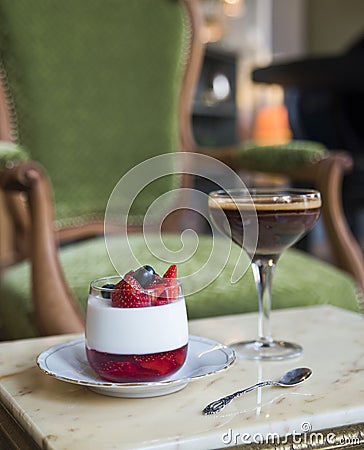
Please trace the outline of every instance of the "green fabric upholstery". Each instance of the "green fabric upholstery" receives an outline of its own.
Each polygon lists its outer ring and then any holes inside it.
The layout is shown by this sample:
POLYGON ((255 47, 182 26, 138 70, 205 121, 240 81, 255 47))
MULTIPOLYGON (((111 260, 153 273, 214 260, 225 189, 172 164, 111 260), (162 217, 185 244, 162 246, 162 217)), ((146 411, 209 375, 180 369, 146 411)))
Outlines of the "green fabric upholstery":
POLYGON ((18 145, 8 142, 0 141, 0 170, 10 163, 17 162, 25 161, 29 159, 29 156, 25 150, 18 145))
POLYGON ((286 144, 276 145, 266 145, 262 146, 252 143, 245 144, 241 147, 237 157, 238 162, 246 169, 274 173, 280 173, 284 171, 294 170, 314 162, 322 158, 326 152, 326 148, 320 143, 312 141, 306 141, 294 140, 286 144))
MULTIPOLYGON (((273 308, 280 308, 328 303, 351 310, 358 311, 357 295, 355 286, 351 278, 339 270, 300 251, 288 250, 279 260, 276 271, 273 290, 273 308)), ((257 311, 257 296, 250 268, 237 284, 230 284, 230 278, 240 250, 233 245, 230 257, 226 266, 218 278, 200 292, 187 297, 187 306, 190 319, 219 315, 257 311)), ((34 336, 36 332, 32 318, 32 305, 30 299, 30 265, 24 262, 5 272, 0 290, 0 312, 7 337, 16 338, 34 336)), ((67 279, 83 309, 85 309, 89 283, 92 279, 115 274, 106 250, 103 238, 99 238, 60 249, 60 257, 67 279)), ((179 275, 183 276, 197 270, 207 258, 211 244, 210 236, 200 236, 200 244, 195 256, 179 266, 179 275)), ((144 239, 139 235, 128 236, 135 254, 142 264, 151 264, 161 273, 166 267, 166 263, 157 260, 146 252, 144 239)), ((167 246, 171 246, 176 240, 177 236, 169 236, 165 240, 167 246)), ((44 292, 44 296, 52 294, 44 292)))
MULTIPOLYGON (((2 0, 0 7, 0 66, 8 88, 7 95, 19 141, 34 159, 44 166, 53 184, 58 225, 80 224, 80 216, 85 220, 103 217, 108 198, 116 183, 126 171, 146 158, 178 149, 177 102, 186 54, 189 28, 185 26, 185 12, 178 1, 160 0, 156 6, 155 0, 128 1, 124 0, 46 0, 2 0)), ((159 191, 170 186, 171 179, 158 187, 159 191)), ((138 207, 144 208, 145 202, 138 207)))

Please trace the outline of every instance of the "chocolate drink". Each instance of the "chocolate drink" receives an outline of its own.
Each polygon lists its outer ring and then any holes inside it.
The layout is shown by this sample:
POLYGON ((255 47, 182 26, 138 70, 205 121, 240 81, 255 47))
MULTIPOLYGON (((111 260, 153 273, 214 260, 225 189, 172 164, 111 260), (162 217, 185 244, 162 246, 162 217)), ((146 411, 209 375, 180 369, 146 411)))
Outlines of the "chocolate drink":
POLYGON ((251 204, 245 204, 237 198, 235 204, 230 198, 225 199, 218 199, 218 204, 214 201, 209 200, 210 213, 219 229, 240 246, 244 244, 244 248, 250 255, 252 252, 248 243, 243 243, 244 233, 250 233, 249 227, 256 227, 256 217, 258 221, 258 237, 256 250, 253 260, 257 260, 261 257, 267 258, 271 257, 276 260, 283 251, 294 244, 310 231, 319 218, 321 202, 317 199, 304 202, 276 203, 273 202, 269 203, 269 199, 261 199, 254 200, 255 212, 251 204), (244 228, 243 225, 242 215, 244 219, 244 228))

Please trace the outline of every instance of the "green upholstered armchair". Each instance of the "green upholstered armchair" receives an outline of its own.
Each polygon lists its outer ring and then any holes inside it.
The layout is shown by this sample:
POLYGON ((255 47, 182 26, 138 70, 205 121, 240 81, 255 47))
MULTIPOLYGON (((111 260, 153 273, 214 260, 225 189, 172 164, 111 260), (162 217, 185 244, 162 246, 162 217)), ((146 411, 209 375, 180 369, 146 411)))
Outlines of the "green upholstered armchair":
MULTIPOLYGON (((82 331, 89 280, 115 272, 108 256, 103 238, 103 219, 107 200, 115 184, 126 171, 143 160, 161 153, 196 150, 190 126, 191 104, 201 62, 202 48, 198 33, 199 21, 195 0, 140 0, 136 2, 113 0, 65 0, 61 2, 37 0, 2 0, 0 6, 0 139, 4 142, 0 148, 0 183, 13 225, 16 254, 13 264, 2 268, 0 294, 0 325, 4 338, 14 338, 82 331)), ((294 249, 283 256, 276 274, 273 308, 328 303, 356 310, 358 306, 356 280, 363 287, 361 273, 349 274, 294 249)), ((240 284, 232 285, 228 282, 239 250, 233 248, 231 257, 220 276, 206 288, 187 299, 189 318, 251 311, 258 308, 253 278, 248 272, 240 284)), ((328 189, 322 185, 325 205, 337 201, 344 158, 327 155, 319 163, 318 176, 327 177, 328 189), (325 166, 336 167, 327 173, 325 166)), ((199 266, 209 252, 210 236, 200 236, 200 244, 195 256, 181 266, 181 274, 199 266)), ((145 260, 145 246, 140 234, 130 236, 137 256, 145 260)), ((224 158, 234 167, 244 163, 238 150, 224 152, 224 158)), ((346 250, 359 257, 354 244, 346 250)), ((177 238, 171 233, 165 240, 172 242, 177 238)), ((334 219, 342 223, 341 210, 334 219)), ((148 256, 148 264, 160 264, 148 256)), ((348 236, 345 226, 340 229, 348 236)), ((328 222, 334 218, 328 213, 328 222)))

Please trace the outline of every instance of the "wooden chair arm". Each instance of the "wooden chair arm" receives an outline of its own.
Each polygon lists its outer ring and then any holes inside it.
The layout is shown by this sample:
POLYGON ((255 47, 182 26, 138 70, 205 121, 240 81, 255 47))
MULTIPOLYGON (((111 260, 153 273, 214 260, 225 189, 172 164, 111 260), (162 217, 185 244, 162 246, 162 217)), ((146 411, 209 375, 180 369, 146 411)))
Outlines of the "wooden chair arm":
POLYGON ((300 171, 297 171, 291 174, 292 178, 296 180, 309 180, 313 181, 322 194, 323 201, 322 210, 323 219, 325 223, 329 243, 337 266, 350 273, 355 279, 362 294, 364 295, 364 260, 363 253, 357 241, 353 235, 347 222, 342 205, 342 184, 345 173, 349 172, 353 166, 353 161, 350 155, 345 152, 330 152, 326 157, 300 171))
POLYGON ((42 335, 82 332, 84 328, 84 319, 71 292, 68 288, 58 259, 55 233, 53 225, 52 193, 48 177, 40 164, 33 162, 18 163, 12 168, 2 170, 0 177, 0 186, 6 191, 22 191, 26 196, 29 211, 30 229, 30 257, 32 265, 32 276, 33 284, 32 288, 35 317, 39 331, 42 335))
POLYGON ((6 267, 22 260, 30 256, 30 220, 29 213, 27 209, 25 196, 21 193, 28 189, 25 177, 25 173, 28 167, 32 167, 28 163, 25 165, 24 163, 15 165, 10 168, 3 169, 0 173, 0 186, 4 194, 4 204, 10 217, 14 238, 11 246, 12 250, 12 255, 6 265, 1 260, 1 268, 6 267))

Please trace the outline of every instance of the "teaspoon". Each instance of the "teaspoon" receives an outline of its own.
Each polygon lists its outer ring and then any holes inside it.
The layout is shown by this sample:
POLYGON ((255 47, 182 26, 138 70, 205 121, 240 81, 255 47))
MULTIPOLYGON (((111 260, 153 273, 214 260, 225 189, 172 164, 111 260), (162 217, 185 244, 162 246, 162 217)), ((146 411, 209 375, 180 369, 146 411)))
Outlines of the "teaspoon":
POLYGON ((312 370, 308 368, 298 368, 291 370, 282 375, 279 381, 266 381, 260 382, 254 385, 226 396, 215 401, 206 406, 203 410, 203 414, 207 415, 214 414, 220 411, 232 401, 233 399, 253 390, 258 388, 268 386, 291 387, 296 385, 304 381, 311 376, 312 370))

